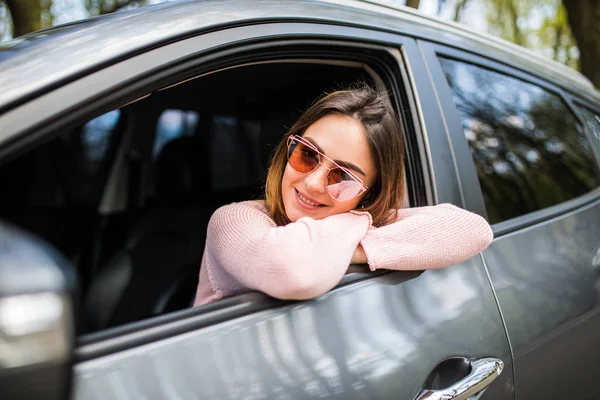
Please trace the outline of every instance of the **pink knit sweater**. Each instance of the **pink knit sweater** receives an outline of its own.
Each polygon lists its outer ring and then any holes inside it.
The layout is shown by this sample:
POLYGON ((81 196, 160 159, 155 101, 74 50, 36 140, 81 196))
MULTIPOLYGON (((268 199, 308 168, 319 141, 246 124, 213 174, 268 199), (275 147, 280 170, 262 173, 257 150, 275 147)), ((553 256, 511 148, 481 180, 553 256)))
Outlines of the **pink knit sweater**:
POLYGON ((194 306, 206 304, 222 298, 254 290, 282 299, 310 299, 326 293, 338 283, 348 268, 354 251, 359 243, 363 246, 370 269, 419 270, 439 268, 452 265, 470 258, 485 249, 493 238, 493 233, 484 218, 450 204, 399 210, 397 221, 379 228, 372 227, 371 216, 366 212, 352 211, 317 220, 306 217, 284 226, 277 226, 261 201, 248 201, 223 206, 214 213, 208 225, 207 237, 194 306))

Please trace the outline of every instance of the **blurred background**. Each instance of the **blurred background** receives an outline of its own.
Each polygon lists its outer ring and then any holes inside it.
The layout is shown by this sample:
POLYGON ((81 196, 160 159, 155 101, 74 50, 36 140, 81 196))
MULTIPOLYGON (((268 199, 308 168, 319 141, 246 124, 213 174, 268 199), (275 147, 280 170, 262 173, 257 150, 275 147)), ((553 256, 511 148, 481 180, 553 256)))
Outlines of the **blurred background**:
MULTIPOLYGON (((600 64, 600 0, 378 0, 381 2, 409 6, 424 14, 458 22, 478 31, 495 35, 562 63, 581 72, 593 82, 596 87, 600 87, 600 69, 595 66, 600 64)), ((40 29, 81 19, 165 2, 182 0, 0 0, 0 41, 8 40, 40 29)))

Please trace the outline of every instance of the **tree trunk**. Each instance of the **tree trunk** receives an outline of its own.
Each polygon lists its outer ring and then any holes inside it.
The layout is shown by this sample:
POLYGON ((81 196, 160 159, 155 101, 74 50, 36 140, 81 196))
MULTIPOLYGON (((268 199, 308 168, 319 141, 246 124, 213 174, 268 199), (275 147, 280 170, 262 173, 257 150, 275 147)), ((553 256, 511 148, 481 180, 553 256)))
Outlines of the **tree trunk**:
POLYGON ((146 1, 142 0, 132 0, 112 1, 112 2, 104 0, 100 2, 100 7, 99 12, 101 15, 115 12, 129 5, 134 4, 140 6, 146 1))
POLYGON ((524 42, 522 33, 518 24, 518 20, 519 16, 514 0, 511 0, 505 3, 508 9, 508 12, 510 16, 513 28, 513 42, 521 46, 527 47, 525 42, 524 42))
POLYGON ((455 6, 454 12, 453 21, 458 22, 459 22, 461 14, 466 5, 468 1, 469 0, 458 0, 455 6))
POLYGON ((600 88, 600 56, 600 0, 562 0, 567 11, 570 26, 574 37, 578 45, 580 56, 580 65, 581 71, 585 76, 589 78, 596 87, 600 88))
POLYGON ((5 3, 11 13, 13 24, 13 37, 17 37, 46 27, 43 22, 42 16, 42 12, 48 9, 42 6, 40 0, 5 0, 5 3))
POLYGON ((406 6, 413 8, 418 10, 419 6, 420 0, 407 0, 406 2, 406 6))
MULTIPOLYGON (((554 44, 553 49, 553 59, 557 61, 560 61, 559 56, 562 45, 563 30, 564 26, 557 26, 555 30, 554 44)), ((565 51, 568 58, 568 47, 565 51)))

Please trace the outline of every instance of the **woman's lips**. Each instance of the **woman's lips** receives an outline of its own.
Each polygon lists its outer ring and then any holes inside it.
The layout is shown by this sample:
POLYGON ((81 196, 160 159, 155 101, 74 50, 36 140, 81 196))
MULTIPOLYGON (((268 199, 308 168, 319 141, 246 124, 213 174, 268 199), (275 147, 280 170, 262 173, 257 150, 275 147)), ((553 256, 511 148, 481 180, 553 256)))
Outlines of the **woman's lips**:
POLYGON ((296 192, 296 199, 299 205, 303 208, 311 211, 319 209, 323 207, 324 205, 315 201, 309 197, 301 193, 297 190, 295 190, 296 192))

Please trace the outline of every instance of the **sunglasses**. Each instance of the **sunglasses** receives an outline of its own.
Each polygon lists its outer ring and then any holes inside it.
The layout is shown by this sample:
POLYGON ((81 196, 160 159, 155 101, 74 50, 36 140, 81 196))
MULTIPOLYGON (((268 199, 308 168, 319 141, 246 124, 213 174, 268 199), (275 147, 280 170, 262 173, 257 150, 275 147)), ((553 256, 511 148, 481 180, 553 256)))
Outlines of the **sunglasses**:
POLYGON ((287 155, 289 164, 297 173, 307 174, 317 169, 319 165, 323 165, 328 171, 325 182, 326 190, 330 197, 337 201, 344 202, 348 201, 364 193, 368 188, 364 186, 363 181, 347 168, 341 166, 318 150, 314 145, 300 136, 293 135, 288 138, 288 150, 287 155), (331 162, 335 167, 329 168, 323 164, 322 159, 324 158, 331 162))

